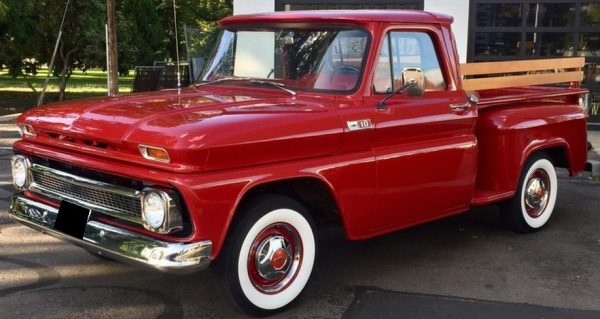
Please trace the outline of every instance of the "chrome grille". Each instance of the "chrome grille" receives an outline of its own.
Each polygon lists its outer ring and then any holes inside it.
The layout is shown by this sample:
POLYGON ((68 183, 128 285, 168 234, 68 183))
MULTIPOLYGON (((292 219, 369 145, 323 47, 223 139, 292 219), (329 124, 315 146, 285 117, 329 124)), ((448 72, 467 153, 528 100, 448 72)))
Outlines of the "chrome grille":
POLYGON ((111 214, 124 215, 131 217, 141 217, 141 212, 140 195, 138 191, 126 188, 86 179, 37 165, 34 165, 31 170, 33 182, 30 190, 52 197, 60 199, 65 199, 90 209, 111 214))

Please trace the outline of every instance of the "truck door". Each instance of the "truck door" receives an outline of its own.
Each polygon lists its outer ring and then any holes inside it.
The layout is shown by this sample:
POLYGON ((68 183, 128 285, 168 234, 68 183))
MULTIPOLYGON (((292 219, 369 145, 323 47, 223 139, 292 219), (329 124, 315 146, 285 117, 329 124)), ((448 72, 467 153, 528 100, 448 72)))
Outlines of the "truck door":
POLYGON ((477 113, 475 106, 469 104, 465 92, 449 89, 448 62, 438 57, 444 57, 439 32, 432 30, 400 30, 389 30, 383 40, 374 69, 372 93, 368 99, 374 110, 374 131, 373 150, 376 158, 377 176, 376 185, 376 215, 370 233, 379 233, 408 226, 441 216, 467 210, 473 193, 476 169, 477 144, 474 129, 477 113), (385 107, 375 108, 376 104, 392 92, 402 86, 402 72, 404 68, 421 69, 425 79, 425 93, 419 97, 410 97, 404 93, 399 93, 387 100, 385 107))

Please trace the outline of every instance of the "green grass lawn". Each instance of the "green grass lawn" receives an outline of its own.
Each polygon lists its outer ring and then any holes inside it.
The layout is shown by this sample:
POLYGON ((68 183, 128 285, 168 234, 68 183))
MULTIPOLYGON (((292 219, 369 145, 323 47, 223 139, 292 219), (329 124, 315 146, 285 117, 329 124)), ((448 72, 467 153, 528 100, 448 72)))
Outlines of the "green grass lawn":
MULTIPOLYGON (((0 72, 0 115, 16 113, 21 112, 36 105, 37 101, 47 73, 47 69, 41 69, 35 77, 29 77, 34 87, 38 92, 33 92, 27 85, 25 79, 19 77, 15 79, 8 75, 6 70, 0 72)), ((73 71, 73 73, 67 85, 66 94, 66 99, 70 100, 94 96, 102 96, 107 94, 107 81, 106 72, 95 70, 88 70, 85 74, 79 70, 73 71)), ((58 100, 58 79, 54 77, 50 77, 46 95, 46 103, 54 102, 58 100)), ((121 94, 130 92, 133 79, 133 75, 119 78, 119 90, 121 94)))

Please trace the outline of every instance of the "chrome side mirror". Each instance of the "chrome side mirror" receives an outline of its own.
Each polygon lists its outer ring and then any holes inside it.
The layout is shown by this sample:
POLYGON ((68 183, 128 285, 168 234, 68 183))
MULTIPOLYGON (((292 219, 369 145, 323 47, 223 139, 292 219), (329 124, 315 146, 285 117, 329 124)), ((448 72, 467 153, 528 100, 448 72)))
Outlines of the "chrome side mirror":
POLYGON ((402 71, 402 78, 404 85, 408 85, 406 89, 406 94, 411 97, 419 97, 423 95, 425 90, 425 79, 421 68, 404 68, 402 71))
POLYGON ((385 97, 377 104, 377 109, 382 110, 387 109, 386 102, 388 100, 392 97, 402 92, 406 92, 407 95, 411 97, 421 97, 424 93, 424 76, 422 70, 419 68, 404 68, 402 72, 402 76, 403 84, 402 86, 385 97))

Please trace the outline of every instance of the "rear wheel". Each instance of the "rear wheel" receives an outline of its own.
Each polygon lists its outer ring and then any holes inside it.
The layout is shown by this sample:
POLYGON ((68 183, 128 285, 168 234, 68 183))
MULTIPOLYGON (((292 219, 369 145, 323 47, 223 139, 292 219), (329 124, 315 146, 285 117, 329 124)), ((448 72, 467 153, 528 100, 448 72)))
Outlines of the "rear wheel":
POLYGON ((274 313, 291 303, 303 290, 311 275, 316 254, 316 245, 313 222, 307 211, 302 205, 290 198, 277 195, 267 195, 253 201, 244 211, 238 212, 243 217, 232 225, 228 238, 217 262, 217 273, 223 291, 228 301, 238 309, 251 315, 262 316, 274 313))
POLYGON ((514 197, 501 204, 502 216, 505 223, 511 230, 522 233, 528 233, 536 231, 545 225, 552 215, 555 205, 558 187, 556 172, 554 166, 545 154, 536 154, 528 159, 522 171, 517 189, 514 197))

